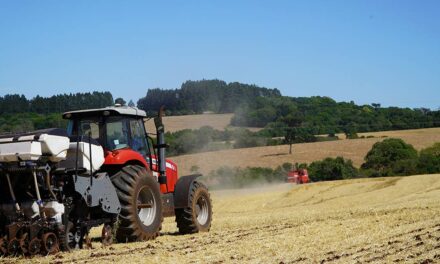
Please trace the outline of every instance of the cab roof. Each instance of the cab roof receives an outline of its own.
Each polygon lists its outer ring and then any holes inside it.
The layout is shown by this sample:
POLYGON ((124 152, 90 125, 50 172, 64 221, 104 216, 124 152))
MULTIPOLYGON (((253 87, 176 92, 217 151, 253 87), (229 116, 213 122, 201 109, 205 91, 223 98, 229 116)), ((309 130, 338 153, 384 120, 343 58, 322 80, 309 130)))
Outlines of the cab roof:
POLYGON ((146 112, 142 110, 135 107, 124 106, 114 105, 116 106, 111 106, 103 108, 91 109, 72 111, 66 112, 62 114, 63 119, 70 119, 78 117, 103 116, 112 116, 121 115, 139 117, 146 117, 146 112))

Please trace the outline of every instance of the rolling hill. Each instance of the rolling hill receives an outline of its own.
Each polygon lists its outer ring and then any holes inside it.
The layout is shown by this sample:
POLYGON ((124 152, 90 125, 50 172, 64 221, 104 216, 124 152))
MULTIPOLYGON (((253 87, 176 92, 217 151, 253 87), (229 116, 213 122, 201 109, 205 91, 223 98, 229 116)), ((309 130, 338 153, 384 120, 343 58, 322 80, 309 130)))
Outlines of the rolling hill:
POLYGON ((383 140, 385 136, 400 138, 406 142, 412 144, 417 150, 430 146, 436 142, 440 142, 440 128, 432 128, 428 129, 422 129, 361 133, 358 135, 373 136, 375 138, 364 138, 323 142, 293 144, 293 153, 289 155, 289 145, 284 145, 224 150, 171 157, 179 166, 180 175, 189 174, 191 167, 195 165, 199 167, 201 173, 205 174, 221 166, 240 167, 269 167, 274 168, 286 162, 308 163, 328 157, 342 156, 352 160, 355 166, 359 166, 363 163, 363 159, 374 143, 383 140))

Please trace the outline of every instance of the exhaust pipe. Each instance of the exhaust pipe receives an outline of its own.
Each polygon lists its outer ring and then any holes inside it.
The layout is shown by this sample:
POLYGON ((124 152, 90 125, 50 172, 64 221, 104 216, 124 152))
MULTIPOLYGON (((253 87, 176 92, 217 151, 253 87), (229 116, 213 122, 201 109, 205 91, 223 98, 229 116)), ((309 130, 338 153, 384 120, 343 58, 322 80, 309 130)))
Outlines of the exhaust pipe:
POLYGON ((164 110, 164 106, 162 106, 159 111, 158 115, 154 120, 156 128, 157 138, 157 143, 154 147, 158 149, 158 158, 157 156, 159 172, 158 180, 161 185, 164 184, 167 186, 166 167, 165 153, 165 149, 167 146, 165 142, 164 134, 165 132, 164 126, 162 120, 162 118, 164 110))

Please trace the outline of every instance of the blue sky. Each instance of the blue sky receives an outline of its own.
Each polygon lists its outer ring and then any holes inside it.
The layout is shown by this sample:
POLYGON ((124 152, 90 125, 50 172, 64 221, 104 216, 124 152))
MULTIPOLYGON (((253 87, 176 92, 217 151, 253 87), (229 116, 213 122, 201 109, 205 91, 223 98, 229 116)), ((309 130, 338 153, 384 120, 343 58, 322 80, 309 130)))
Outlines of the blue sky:
POLYGON ((354 101, 359 104, 382 103, 383 106, 426 107, 437 109, 440 105, 440 1, 372 1, 192 1, 24 1, 0 0, 0 94, 17 93, 32 97, 38 94, 45 96, 61 93, 96 91, 110 91, 114 96, 136 101, 146 94, 148 88, 177 88, 186 80, 193 80, 218 78, 229 82, 236 81, 280 89, 284 95, 295 96, 327 95, 339 101, 354 101))

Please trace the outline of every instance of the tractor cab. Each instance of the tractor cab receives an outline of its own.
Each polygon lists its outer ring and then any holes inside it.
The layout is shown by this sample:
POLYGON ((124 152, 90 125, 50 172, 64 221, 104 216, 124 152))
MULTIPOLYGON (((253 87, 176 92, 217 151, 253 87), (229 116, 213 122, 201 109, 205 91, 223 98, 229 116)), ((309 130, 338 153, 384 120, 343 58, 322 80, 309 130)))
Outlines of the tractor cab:
MULTIPOLYGON (((145 111, 132 107, 116 105, 104 108, 83 110, 67 112, 63 114, 63 118, 69 120, 67 131, 72 143, 79 138, 86 138, 97 141, 104 149, 105 160, 102 169, 111 175, 127 164, 136 164, 150 169, 155 177, 160 177, 159 172, 159 159, 153 146, 151 137, 149 137, 146 131, 144 122, 146 117, 145 111)), ((177 179, 177 166, 171 160, 166 160, 166 169, 164 177, 167 177, 161 182, 161 189, 162 193, 173 192, 177 179)))
POLYGON ((88 136, 97 141, 108 151, 112 151, 126 148, 130 148, 143 154, 146 156, 149 152, 149 146, 147 143, 145 129, 143 120, 146 116, 145 112, 135 108, 118 106, 116 107, 110 107, 99 109, 94 109, 75 111, 64 113, 63 118, 69 120, 67 132, 69 136, 88 136))

